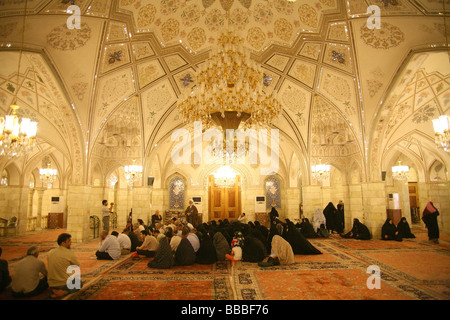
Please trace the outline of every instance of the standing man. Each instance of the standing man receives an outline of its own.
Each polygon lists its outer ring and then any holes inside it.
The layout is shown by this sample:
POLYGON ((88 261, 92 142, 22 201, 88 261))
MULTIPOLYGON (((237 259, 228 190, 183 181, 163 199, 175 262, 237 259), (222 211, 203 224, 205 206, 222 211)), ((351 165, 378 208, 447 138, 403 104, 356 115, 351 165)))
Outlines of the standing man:
POLYGON ((104 230, 108 233, 109 233, 110 217, 110 213, 112 213, 112 210, 114 203, 111 203, 109 209, 108 206, 108 201, 106 200, 102 200, 102 207, 103 225, 103 230, 104 230))
POLYGON ((193 200, 191 199, 189 199, 189 205, 185 211, 187 222, 192 224, 195 227, 197 227, 198 217, 198 210, 194 204, 193 200))
MULTIPOLYGON (((50 251, 47 257, 48 271, 48 283, 53 292, 52 298, 60 297, 71 292, 67 283, 69 278, 68 267, 73 266, 79 266, 79 262, 75 254, 71 249, 72 240, 71 239, 71 235, 67 233, 62 233, 57 238, 58 247, 50 251)), ((80 283, 80 288, 74 288, 78 291, 81 287, 81 280, 80 283)))

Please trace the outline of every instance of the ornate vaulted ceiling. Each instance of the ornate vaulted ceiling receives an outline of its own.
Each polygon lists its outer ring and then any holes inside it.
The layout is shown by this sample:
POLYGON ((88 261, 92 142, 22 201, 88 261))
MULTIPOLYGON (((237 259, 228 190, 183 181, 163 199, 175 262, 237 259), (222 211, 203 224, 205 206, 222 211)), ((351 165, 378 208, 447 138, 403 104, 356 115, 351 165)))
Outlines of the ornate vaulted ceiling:
POLYGON ((195 83, 195 74, 209 55, 220 33, 230 30, 242 37, 246 47, 271 80, 269 88, 277 92, 283 107, 283 115, 272 125, 281 131, 282 159, 286 175, 293 162, 303 169, 316 158, 325 158, 344 173, 356 167, 363 179, 380 180, 380 172, 401 152, 413 158, 426 169, 437 160, 449 167, 448 155, 434 148, 431 118, 449 112, 450 103, 448 41, 449 28, 444 13, 450 6, 447 0, 399 0, 387 5, 377 0, 267 0, 78 0, 73 2, 81 9, 81 28, 69 30, 66 25, 68 4, 58 0, 28 0, 24 37, 24 51, 19 76, 17 72, 25 0, 0 1, 0 110, 5 114, 16 92, 21 106, 19 112, 39 121, 38 138, 39 146, 25 162, 19 170, 35 170, 44 155, 50 154, 62 172, 66 172, 74 184, 91 182, 94 174, 104 177, 131 158, 144 162, 149 159, 157 161, 157 170, 164 170, 170 159, 170 135, 174 129, 185 125, 176 109, 177 102, 195 83), (381 8, 381 29, 369 29, 367 7, 374 4, 381 8))

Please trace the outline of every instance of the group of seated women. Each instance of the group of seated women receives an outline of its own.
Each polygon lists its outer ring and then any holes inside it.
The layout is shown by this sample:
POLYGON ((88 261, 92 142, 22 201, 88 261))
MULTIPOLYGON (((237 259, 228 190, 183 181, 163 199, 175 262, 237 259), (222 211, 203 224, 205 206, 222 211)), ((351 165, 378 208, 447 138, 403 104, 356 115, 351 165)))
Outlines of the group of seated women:
MULTIPOLYGON (((152 268, 170 268, 175 265, 212 264, 218 261, 224 261, 232 255, 234 245, 239 245, 239 259, 248 262, 256 263, 263 267, 290 264, 294 263, 294 255, 312 255, 320 254, 322 253, 306 239, 320 236, 320 230, 314 232, 313 228, 308 228, 309 221, 304 219, 301 223, 295 224, 287 218, 284 222, 278 219, 273 220, 269 228, 262 225, 257 221, 245 223, 238 221, 230 222, 227 219, 200 224, 195 228, 188 223, 174 231, 170 225, 160 228, 161 233, 158 237, 159 245, 152 260, 147 265, 152 268), (239 233, 239 242, 234 236, 239 233)), ((382 240, 400 240, 404 238, 414 238, 406 218, 402 218, 396 227, 388 218, 382 228, 382 240)), ((369 229, 356 218, 353 222, 353 228, 348 232, 339 235, 344 238, 352 238, 362 240, 368 240, 372 238, 369 229)))
POLYGON ((240 245, 242 254, 240 259, 247 262, 258 263, 262 266, 268 266, 280 264, 290 264, 294 262, 294 254, 302 255, 321 254, 299 231, 288 218, 283 222, 277 219, 268 229, 257 221, 245 224, 238 221, 230 222, 226 219, 222 221, 212 221, 198 225, 195 229, 190 223, 182 227, 181 232, 173 231, 171 226, 166 226, 159 231, 164 234, 158 236, 159 245, 152 260, 148 262, 149 267, 163 269, 178 265, 207 264, 212 264, 218 261, 225 261, 233 251, 233 246, 240 245), (193 242, 191 238, 199 240, 197 245, 193 242), (235 234, 239 234, 239 242, 235 238, 235 234))

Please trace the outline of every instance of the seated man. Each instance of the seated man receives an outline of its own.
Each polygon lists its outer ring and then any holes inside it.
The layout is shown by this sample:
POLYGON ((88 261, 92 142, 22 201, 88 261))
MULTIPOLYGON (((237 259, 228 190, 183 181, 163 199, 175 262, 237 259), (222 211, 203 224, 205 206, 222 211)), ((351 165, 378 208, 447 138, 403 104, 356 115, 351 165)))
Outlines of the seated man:
POLYGON ((38 259, 39 253, 39 249, 37 246, 33 246, 28 249, 27 254, 24 258, 15 265, 15 271, 12 280, 12 293, 13 297, 18 298, 30 297, 38 295, 43 292, 48 288, 47 275, 47 268, 42 260, 38 259))
POLYGON ((120 258, 121 253, 120 244, 117 238, 113 235, 108 235, 106 230, 103 230, 100 235, 101 240, 99 244, 99 248, 96 254, 98 260, 116 260, 120 258))
MULTIPOLYGON (((7 260, 1 259, 0 260, 0 293, 4 291, 4 289, 10 285, 11 281, 11 277, 9 273, 8 262, 7 260)), ((1 247, 0 250, 0 256, 1 258, 2 251, 1 247)))
POLYGON ((142 232, 143 236, 145 237, 143 242, 142 245, 136 248, 136 251, 138 255, 143 255, 147 257, 154 257, 159 246, 159 243, 157 239, 151 234, 150 234, 145 230, 143 231, 142 232))
POLYGON ((121 251, 121 255, 125 255, 130 253, 131 251, 131 247, 132 243, 130 238, 127 234, 123 232, 120 234, 116 231, 114 231, 110 233, 118 239, 121 251))
POLYGON ((188 233, 186 237, 188 237, 187 238, 191 244, 196 254, 200 247, 200 241, 197 235, 196 234, 197 230, 194 228, 192 228, 188 233))
POLYGON ((53 292, 52 298, 56 298, 80 289, 82 284, 80 279, 74 279, 74 285, 69 288, 68 285, 69 277, 71 276, 68 272, 68 267, 79 266, 79 262, 75 254, 71 249, 72 240, 71 239, 71 235, 67 233, 63 233, 58 236, 57 242, 59 246, 55 249, 52 249, 47 256, 48 274, 48 283, 53 292))
POLYGON ((127 235, 130 239, 131 243, 130 252, 135 252, 137 247, 140 245, 138 238, 135 233, 131 231, 127 228, 126 228, 123 230, 123 234, 127 235))
POLYGON ((182 238, 180 235, 174 234, 173 234, 171 239, 170 242, 171 249, 174 256, 180 243, 182 238))

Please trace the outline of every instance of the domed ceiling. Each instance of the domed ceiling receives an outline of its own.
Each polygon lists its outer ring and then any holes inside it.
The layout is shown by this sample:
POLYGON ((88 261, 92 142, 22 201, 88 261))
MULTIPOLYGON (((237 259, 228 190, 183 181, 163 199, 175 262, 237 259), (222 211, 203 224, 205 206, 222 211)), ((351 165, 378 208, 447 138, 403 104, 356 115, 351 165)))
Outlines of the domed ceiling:
POLYGON ((437 159, 450 166, 448 155, 435 148, 431 119, 441 114, 449 114, 450 103, 448 42, 446 36, 449 32, 444 13, 450 5, 447 0, 347 0, 266 0, 72 0, 81 10, 80 29, 68 29, 66 22, 71 14, 66 11, 71 1, 51 0, 28 0, 25 21, 23 55, 19 75, 17 69, 21 42, 25 1, 0 1, 0 110, 6 114, 15 93, 20 103, 19 115, 28 115, 38 121, 38 149, 24 161, 31 163, 28 170, 33 170, 43 155, 50 154, 61 169, 69 175, 71 183, 80 184, 90 182, 93 168, 104 177, 131 158, 144 162, 158 152, 161 170, 169 159, 160 154, 170 154, 172 131, 185 125, 176 108, 177 102, 187 90, 196 85, 196 73, 209 56, 222 32, 231 31, 243 38, 245 46, 270 80, 269 88, 277 92, 283 107, 283 115, 273 124, 280 132, 286 166, 294 153, 305 167, 316 158, 325 158, 336 167, 345 171, 357 166, 365 179, 379 180, 387 150, 397 150, 422 159, 428 166, 437 159), (371 15, 370 4, 380 7, 380 29, 368 29, 367 22, 371 15), (424 153, 433 154, 428 161, 424 153))

